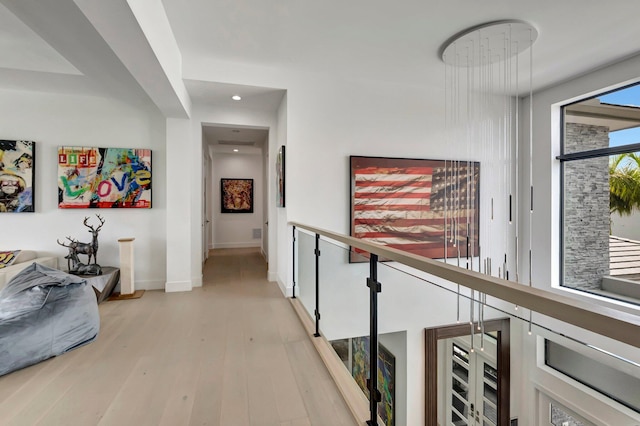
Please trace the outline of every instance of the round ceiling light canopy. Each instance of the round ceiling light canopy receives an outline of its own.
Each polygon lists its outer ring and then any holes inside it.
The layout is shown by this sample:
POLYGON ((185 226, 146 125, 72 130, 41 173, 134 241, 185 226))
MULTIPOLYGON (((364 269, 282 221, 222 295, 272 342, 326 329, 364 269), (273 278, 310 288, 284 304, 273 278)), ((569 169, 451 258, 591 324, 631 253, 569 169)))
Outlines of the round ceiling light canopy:
POLYGON ((529 23, 517 20, 502 20, 482 24, 465 30, 451 37, 440 49, 440 57, 446 64, 455 66, 468 67, 503 61, 517 55, 530 47, 538 36, 538 31, 529 23))

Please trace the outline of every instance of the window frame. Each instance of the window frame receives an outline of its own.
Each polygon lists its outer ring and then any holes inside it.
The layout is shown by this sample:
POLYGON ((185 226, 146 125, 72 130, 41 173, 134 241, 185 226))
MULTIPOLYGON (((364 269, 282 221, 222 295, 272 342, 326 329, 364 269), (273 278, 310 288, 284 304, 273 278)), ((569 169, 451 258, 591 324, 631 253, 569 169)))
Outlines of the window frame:
POLYGON ((640 142, 613 147, 582 151, 565 154, 566 123, 566 108, 579 103, 592 99, 598 98, 609 94, 622 91, 635 86, 640 86, 640 82, 634 83, 601 92, 560 106, 560 155, 556 156, 556 160, 560 162, 560 171, 559 182, 560 186, 559 221, 559 242, 560 246, 559 255, 559 287, 565 289, 570 289, 587 293, 592 293, 586 289, 567 286, 565 284, 565 195, 566 190, 565 183, 565 164, 568 162, 603 157, 608 157, 628 153, 640 152, 640 142))

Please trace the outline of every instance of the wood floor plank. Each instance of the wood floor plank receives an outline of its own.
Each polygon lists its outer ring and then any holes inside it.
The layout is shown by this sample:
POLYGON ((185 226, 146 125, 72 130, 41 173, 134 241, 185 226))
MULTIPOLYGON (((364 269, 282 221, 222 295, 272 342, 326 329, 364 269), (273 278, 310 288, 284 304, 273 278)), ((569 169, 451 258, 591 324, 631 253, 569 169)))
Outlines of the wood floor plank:
POLYGON ((253 426, 279 426, 280 419, 277 407, 276 400, 279 396, 276 388, 268 371, 260 371, 249 374, 248 381, 248 399, 250 423, 253 426))
POLYGON ((307 335, 304 329, 301 325, 298 318, 293 309, 290 309, 290 303, 289 301, 283 298, 278 298, 270 301, 275 318, 282 342, 286 342, 300 340, 307 338, 307 335), (284 305, 289 305, 288 307, 284 305))
POLYGON ((291 420, 304 417, 307 418, 307 413, 303 399, 304 399, 297 384, 294 371, 289 361, 285 345, 283 344, 274 349, 273 359, 279 362, 273 362, 269 370, 272 377, 273 382, 277 384, 278 394, 278 398, 276 401, 278 411, 281 420, 291 420))
POLYGON ((311 343, 308 341, 300 341, 296 342, 291 342, 286 345, 288 356, 291 363, 301 393, 313 396, 304 399, 304 403, 307 410, 309 419, 312 425, 322 425, 330 422, 334 425, 356 425, 348 415, 346 420, 341 418, 348 410, 345 405, 342 410, 337 410, 332 400, 327 395, 326 383, 325 379, 328 374, 316 352, 315 357, 310 350, 311 343))
MULTIPOLYGON (((237 321, 228 323, 228 332, 226 338, 226 349, 223 364, 223 374, 222 383, 223 391, 221 405, 221 413, 220 424, 224 426, 241 426, 250 424, 248 401, 245 343, 246 338, 242 318, 237 321)), ((242 309, 239 305, 237 309, 242 309)))

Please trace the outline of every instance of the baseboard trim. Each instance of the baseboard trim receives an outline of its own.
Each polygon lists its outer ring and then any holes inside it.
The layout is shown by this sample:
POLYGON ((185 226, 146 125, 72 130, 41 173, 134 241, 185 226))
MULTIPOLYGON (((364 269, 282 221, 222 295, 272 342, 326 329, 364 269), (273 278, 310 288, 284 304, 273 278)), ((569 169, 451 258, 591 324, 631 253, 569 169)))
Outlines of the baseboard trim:
MULTIPOLYGON (((150 290, 164 290, 165 288, 165 282, 160 280, 151 280, 141 281, 135 280, 134 285, 135 289, 150 290)), ((119 284, 118 286, 118 292, 119 290, 119 284)))
POLYGON ((192 290, 192 286, 190 281, 174 281, 172 282, 166 282, 165 287, 165 292, 179 292, 190 291, 192 290))
POLYGON ((277 283, 281 291, 285 297, 290 298, 293 296, 293 289, 291 286, 287 286, 284 282, 279 279, 277 279, 277 283))
POLYGON ((230 248, 259 248, 261 247, 260 242, 245 242, 243 243, 240 242, 236 243, 214 243, 213 245, 213 249, 230 248))
POLYGON ((192 278, 192 287, 202 287, 203 285, 203 277, 201 274, 200 276, 192 278))

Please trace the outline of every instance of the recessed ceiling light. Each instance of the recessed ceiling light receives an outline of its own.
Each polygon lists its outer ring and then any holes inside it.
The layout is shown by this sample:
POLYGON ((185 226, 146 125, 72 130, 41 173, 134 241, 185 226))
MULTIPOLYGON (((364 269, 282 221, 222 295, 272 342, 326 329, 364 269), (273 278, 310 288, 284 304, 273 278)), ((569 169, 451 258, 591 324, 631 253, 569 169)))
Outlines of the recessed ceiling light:
POLYGON ((239 152, 239 149, 233 149, 233 152, 239 152))
POLYGON ((237 95, 233 95, 231 98, 236 101, 240 101, 242 99, 241 96, 237 95))

